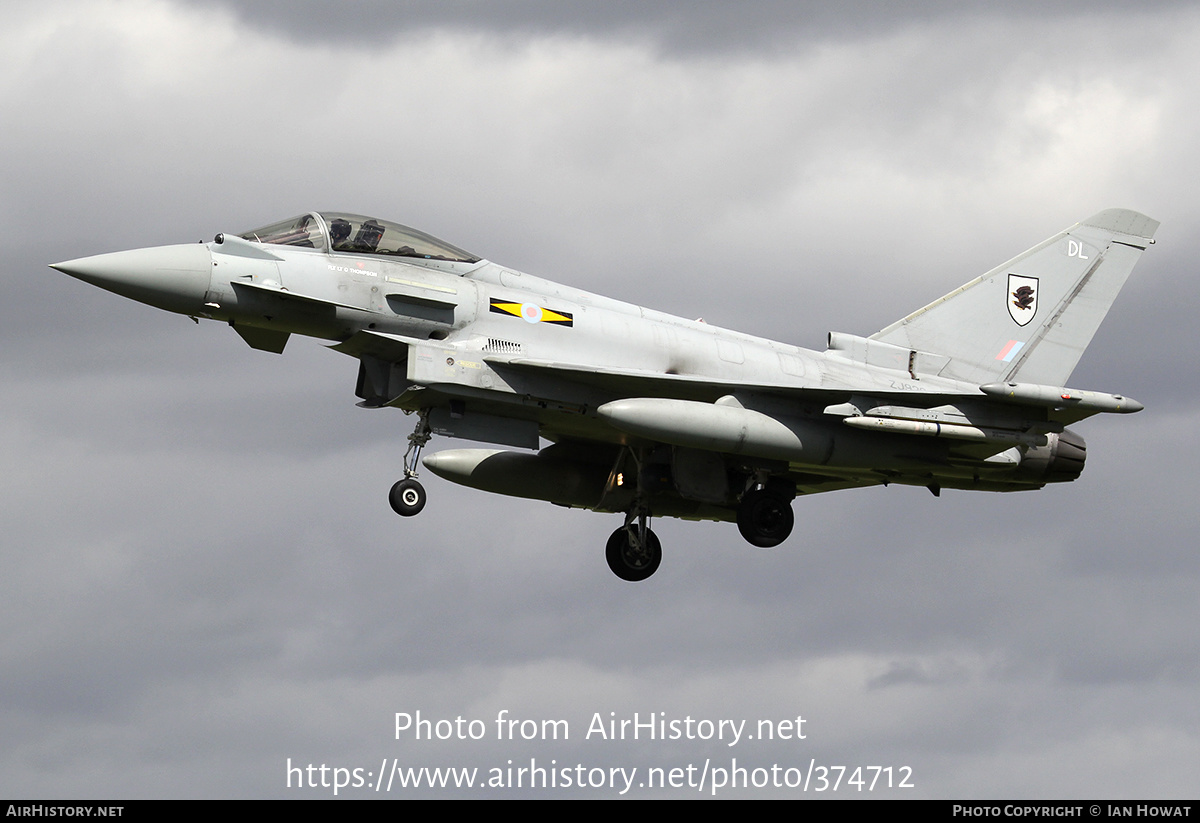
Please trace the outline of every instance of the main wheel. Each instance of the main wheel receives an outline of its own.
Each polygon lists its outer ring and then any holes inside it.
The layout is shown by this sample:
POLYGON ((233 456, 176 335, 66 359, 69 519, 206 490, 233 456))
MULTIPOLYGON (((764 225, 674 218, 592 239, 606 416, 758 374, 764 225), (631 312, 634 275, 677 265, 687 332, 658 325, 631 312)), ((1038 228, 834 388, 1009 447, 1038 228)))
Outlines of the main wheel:
POLYGON ((426 493, 422 485, 414 479, 406 478, 395 483, 389 492, 389 501, 394 511, 401 516, 409 517, 418 514, 426 504, 426 493))
POLYGON ((650 529, 646 529, 645 546, 638 546, 634 536, 636 526, 618 528, 608 539, 606 547, 606 559, 613 573, 620 578, 627 581, 641 581, 651 576, 660 565, 662 554, 660 541, 650 529))
POLYGON ((748 491, 743 497, 737 511, 737 525, 741 534, 749 543, 760 548, 773 548, 788 538, 794 526, 794 515, 789 502, 763 489, 748 491))

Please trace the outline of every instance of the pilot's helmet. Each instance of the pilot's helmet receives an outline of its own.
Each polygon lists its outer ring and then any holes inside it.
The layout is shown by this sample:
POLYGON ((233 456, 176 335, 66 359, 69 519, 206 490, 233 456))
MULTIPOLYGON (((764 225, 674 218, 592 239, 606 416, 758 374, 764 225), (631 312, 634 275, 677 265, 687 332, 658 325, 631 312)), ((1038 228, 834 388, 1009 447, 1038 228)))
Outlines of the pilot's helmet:
POLYGON ((334 218, 330 224, 330 231, 331 243, 333 247, 337 248, 349 238, 351 231, 351 224, 346 219, 340 218, 334 218))

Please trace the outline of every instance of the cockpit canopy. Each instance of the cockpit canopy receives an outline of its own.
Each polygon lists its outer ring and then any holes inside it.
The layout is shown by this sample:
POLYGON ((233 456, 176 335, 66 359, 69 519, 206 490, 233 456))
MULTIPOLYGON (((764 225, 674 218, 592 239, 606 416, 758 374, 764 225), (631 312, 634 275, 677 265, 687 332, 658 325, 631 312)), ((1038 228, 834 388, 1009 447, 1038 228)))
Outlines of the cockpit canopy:
POLYGON ((404 225, 354 214, 329 212, 310 213, 241 234, 241 238, 249 241, 314 249, 324 251, 385 255, 400 257, 468 263, 478 262, 481 258, 425 233, 404 225))

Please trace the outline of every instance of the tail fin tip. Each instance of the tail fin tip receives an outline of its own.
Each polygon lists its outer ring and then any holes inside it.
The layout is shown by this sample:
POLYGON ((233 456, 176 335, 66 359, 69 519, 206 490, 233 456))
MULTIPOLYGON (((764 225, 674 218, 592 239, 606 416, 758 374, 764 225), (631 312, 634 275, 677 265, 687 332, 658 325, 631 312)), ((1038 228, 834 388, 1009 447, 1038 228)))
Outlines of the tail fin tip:
POLYGON ((1153 242, 1154 235, 1159 226, 1160 222, 1141 213, 1126 209, 1113 208, 1104 210, 1081 222, 1084 225, 1153 242))

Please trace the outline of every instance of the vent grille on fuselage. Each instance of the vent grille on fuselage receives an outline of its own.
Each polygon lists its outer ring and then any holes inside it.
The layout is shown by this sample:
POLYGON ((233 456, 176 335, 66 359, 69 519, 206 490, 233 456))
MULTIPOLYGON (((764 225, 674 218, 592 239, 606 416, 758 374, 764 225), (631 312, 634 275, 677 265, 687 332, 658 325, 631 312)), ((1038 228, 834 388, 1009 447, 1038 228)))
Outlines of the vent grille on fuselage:
POLYGON ((496 353, 504 353, 509 354, 521 352, 522 348, 521 343, 495 338, 488 338, 484 350, 485 352, 496 353))

